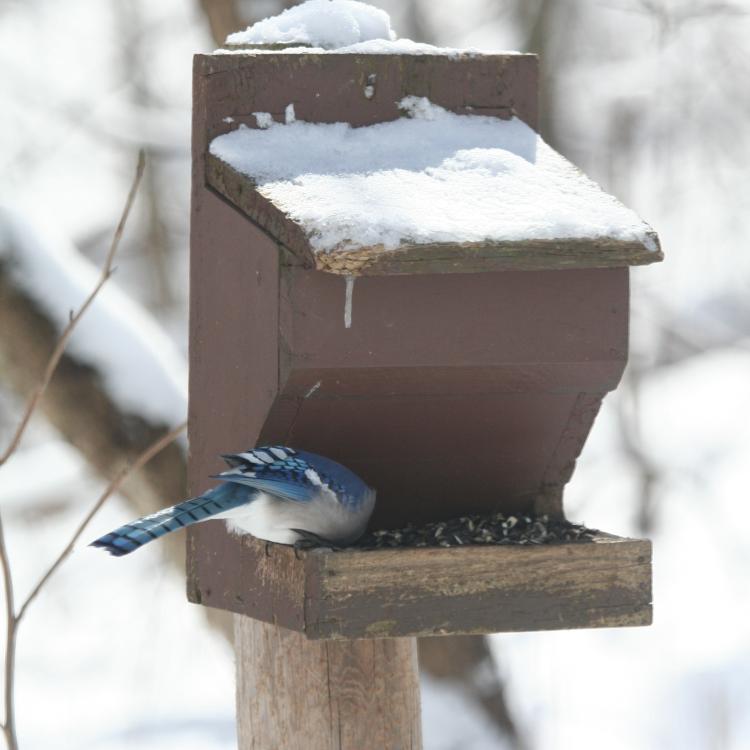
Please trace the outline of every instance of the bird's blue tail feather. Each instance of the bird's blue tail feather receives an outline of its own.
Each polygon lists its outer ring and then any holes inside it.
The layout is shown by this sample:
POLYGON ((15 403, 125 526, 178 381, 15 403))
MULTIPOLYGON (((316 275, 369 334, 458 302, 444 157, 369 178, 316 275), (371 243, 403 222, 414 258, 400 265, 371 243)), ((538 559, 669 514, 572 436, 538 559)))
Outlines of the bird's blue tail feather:
POLYGON ((256 493, 237 486, 221 485, 198 497, 186 500, 156 513, 136 520, 120 527, 92 542, 90 546, 102 548, 115 556, 125 555, 168 533, 204 520, 247 503, 256 493))

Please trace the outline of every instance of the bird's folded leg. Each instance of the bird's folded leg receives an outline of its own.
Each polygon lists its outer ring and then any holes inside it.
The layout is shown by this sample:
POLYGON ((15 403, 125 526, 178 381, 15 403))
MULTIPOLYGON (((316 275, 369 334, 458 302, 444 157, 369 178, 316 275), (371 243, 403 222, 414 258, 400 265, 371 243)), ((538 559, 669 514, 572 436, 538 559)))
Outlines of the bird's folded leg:
POLYGON ((337 548, 335 544, 329 540, 314 533, 309 531, 295 528, 290 530, 298 534, 301 537, 295 541, 293 545, 296 556, 298 551, 311 549, 320 547, 324 547, 333 549, 337 548))

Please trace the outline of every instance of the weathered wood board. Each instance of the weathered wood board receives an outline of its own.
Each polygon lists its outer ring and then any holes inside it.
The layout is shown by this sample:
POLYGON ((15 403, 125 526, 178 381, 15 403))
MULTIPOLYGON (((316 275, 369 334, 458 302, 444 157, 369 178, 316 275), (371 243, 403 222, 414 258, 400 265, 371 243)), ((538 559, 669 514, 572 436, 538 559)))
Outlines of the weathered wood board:
POLYGON ((192 601, 246 615, 304 633, 310 639, 380 638, 638 625, 651 623, 651 543, 645 540, 627 539, 601 534, 592 542, 539 545, 476 546, 365 551, 354 549, 336 551, 319 549, 303 552, 281 545, 267 544, 250 537, 232 535, 218 522, 211 530, 214 544, 191 550, 187 597, 192 601), (210 564, 201 557, 211 548, 210 564))
POLYGON ((314 253, 302 227, 291 219, 277 206, 256 190, 253 181, 213 155, 206 154, 206 173, 207 185, 225 198, 277 241, 285 257, 285 263, 341 275, 356 276, 431 273, 464 273, 507 270, 602 268, 650 264, 664 259, 656 233, 649 235, 654 247, 649 248, 640 241, 605 237, 589 237, 453 244, 402 244, 397 250, 386 250, 381 246, 364 247, 348 250, 314 253))

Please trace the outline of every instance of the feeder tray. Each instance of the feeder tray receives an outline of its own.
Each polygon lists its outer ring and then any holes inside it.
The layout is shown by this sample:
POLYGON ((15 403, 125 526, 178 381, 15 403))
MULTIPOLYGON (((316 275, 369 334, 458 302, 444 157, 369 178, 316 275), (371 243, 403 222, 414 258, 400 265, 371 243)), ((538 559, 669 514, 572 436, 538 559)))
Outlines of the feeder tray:
POLYGON ((188 599, 193 602, 246 615, 304 633, 310 639, 339 639, 466 634, 651 624, 651 545, 647 540, 625 539, 599 532, 591 541, 536 545, 476 545, 445 548, 349 549, 334 551, 322 548, 303 551, 233 534, 217 523, 190 551, 188 599))

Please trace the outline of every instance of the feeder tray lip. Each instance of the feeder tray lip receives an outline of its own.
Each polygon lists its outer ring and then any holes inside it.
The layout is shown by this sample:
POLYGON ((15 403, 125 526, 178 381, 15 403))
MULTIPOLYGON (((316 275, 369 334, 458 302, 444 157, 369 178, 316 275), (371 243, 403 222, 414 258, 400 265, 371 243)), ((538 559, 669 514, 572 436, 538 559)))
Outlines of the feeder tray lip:
POLYGON ((287 108, 285 124, 275 121, 270 113, 254 113, 258 127, 244 126, 213 138, 206 159, 207 184, 230 201, 282 245, 303 265, 327 272, 350 275, 477 271, 510 269, 602 267, 647 264, 663 259, 656 233, 635 214, 606 193, 551 148, 521 120, 449 112, 423 98, 405 97, 399 104, 408 117, 356 128, 344 123, 296 122, 293 108, 287 108))
POLYGON ((646 540, 626 539, 599 532, 593 541, 534 545, 469 545, 446 548, 344 549, 336 552, 322 547, 303 552, 284 545, 269 545, 248 535, 239 536, 227 531, 223 524, 203 524, 189 529, 188 598, 193 602, 224 609, 302 632, 310 639, 336 639, 402 637, 619 626, 648 625, 651 621, 651 544, 646 540))

